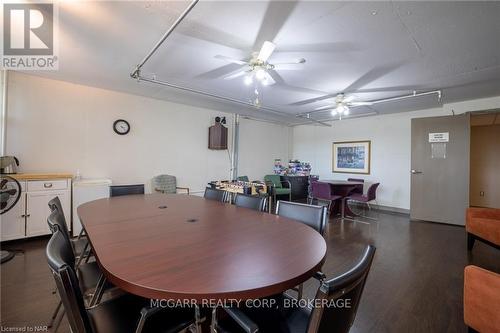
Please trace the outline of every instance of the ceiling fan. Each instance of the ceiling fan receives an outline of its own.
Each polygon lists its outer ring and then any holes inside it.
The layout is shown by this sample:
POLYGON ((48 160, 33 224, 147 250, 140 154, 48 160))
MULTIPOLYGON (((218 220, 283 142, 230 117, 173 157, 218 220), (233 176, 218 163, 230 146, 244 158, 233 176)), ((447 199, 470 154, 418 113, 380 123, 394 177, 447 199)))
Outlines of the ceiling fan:
POLYGON ((283 78, 278 73, 276 70, 294 70, 301 69, 301 66, 296 66, 306 62, 305 58, 301 58, 291 62, 273 63, 268 62, 276 47, 276 45, 269 41, 265 41, 262 46, 259 52, 253 52, 250 59, 248 61, 235 59, 221 55, 216 55, 215 58, 239 65, 244 66, 236 71, 224 77, 224 79, 228 80, 243 76, 245 85, 250 85, 255 82, 259 82, 265 85, 272 85, 278 82, 284 82, 283 78))
POLYGON ((356 97, 353 95, 347 96, 343 93, 338 93, 334 100, 334 103, 326 106, 320 107, 315 109, 315 111, 331 110, 332 117, 338 115, 341 117, 349 114, 350 108, 361 106, 369 106, 374 104, 373 102, 361 101, 354 101, 356 97))

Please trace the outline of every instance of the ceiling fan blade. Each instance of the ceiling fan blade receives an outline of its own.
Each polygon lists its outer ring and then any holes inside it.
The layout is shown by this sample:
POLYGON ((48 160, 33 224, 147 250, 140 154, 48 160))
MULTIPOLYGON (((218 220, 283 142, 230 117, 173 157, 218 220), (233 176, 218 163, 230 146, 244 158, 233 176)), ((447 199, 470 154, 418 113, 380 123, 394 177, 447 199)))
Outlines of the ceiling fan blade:
POLYGON ((221 67, 216 68, 212 70, 202 73, 196 76, 195 77, 195 78, 208 79, 216 79, 232 73, 236 70, 237 70, 241 69, 242 65, 239 65, 234 63, 230 63, 221 67))
POLYGON ((392 72, 398 68, 403 64, 401 63, 397 63, 395 64, 391 64, 374 68, 363 75, 357 79, 344 89, 344 93, 354 92, 362 88, 384 76, 392 72))
POLYGON ((268 70, 267 72, 272 79, 276 82, 280 84, 285 84, 285 81, 279 73, 274 70, 268 70))
POLYGON ((354 95, 350 95, 348 96, 344 96, 343 101, 344 102, 349 103, 353 101, 356 97, 354 95))
POLYGON ((313 98, 300 101, 289 104, 295 106, 300 105, 304 105, 313 103, 327 99, 336 97, 337 95, 337 93, 333 93, 329 94, 313 98))
POLYGON ((373 105, 373 102, 363 102, 359 101, 361 102, 348 102, 348 106, 354 106, 352 107, 359 106, 368 106, 373 105))
POLYGON ((263 79, 263 84, 267 85, 265 86, 274 85, 276 82, 273 78, 268 71, 266 71, 264 81, 263 79))
POLYGON ((267 61, 271 55, 274 51, 276 47, 277 46, 273 43, 268 41, 265 41, 263 44, 261 49, 258 55, 257 59, 263 62, 267 62, 267 61))
POLYGON ((297 1, 269 1, 258 32, 255 40, 253 46, 252 50, 257 50, 266 40, 273 41, 276 37, 294 10, 297 4, 297 1))
POLYGON ((315 108, 314 111, 324 111, 331 110, 336 108, 336 105, 328 105, 330 106, 326 106, 315 108))
POLYGON ((6 201, 2 201, 0 204, 0 209, 2 209, 2 210, 7 206, 7 202, 6 201))
POLYGON ((286 62, 282 62, 274 63, 273 61, 273 65, 289 65, 304 64, 306 61, 307 60, 303 58, 299 58, 294 61, 286 62))
POLYGON ((248 71, 244 70, 239 70, 235 72, 224 77, 225 80, 229 80, 234 79, 238 77, 244 76, 248 71))
POLYGON ((3 188, 8 182, 8 180, 6 179, 2 179, 0 184, 0 188, 3 188))
POLYGON ((247 63, 246 61, 240 60, 225 56, 221 55, 215 55, 214 58, 226 61, 232 63, 240 65, 246 65, 247 63))

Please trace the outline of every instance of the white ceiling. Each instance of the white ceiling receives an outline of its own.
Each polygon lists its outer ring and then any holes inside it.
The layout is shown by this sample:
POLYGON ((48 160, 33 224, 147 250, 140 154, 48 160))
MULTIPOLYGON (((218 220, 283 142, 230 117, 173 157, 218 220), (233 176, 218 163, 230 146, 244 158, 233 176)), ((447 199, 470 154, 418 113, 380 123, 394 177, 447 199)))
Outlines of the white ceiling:
MULTIPOLYGON (((302 122, 294 115, 327 105, 336 93, 354 94, 360 102, 442 88, 444 103, 496 95, 500 95, 500 2, 456 1, 430 2, 363 2, 209 1, 201 0, 198 4, 143 68, 142 74, 180 85, 245 101, 251 97, 250 88, 244 85, 242 78, 225 80, 224 75, 238 68, 214 57, 219 54, 242 59, 248 58, 252 51, 258 51, 266 39, 278 44, 269 62, 288 61, 303 57, 307 60, 300 71, 279 71, 284 81, 261 89, 263 105, 281 112, 276 114, 143 82, 132 80, 129 74, 190 2, 156 1, 152 2, 62 1, 59 7, 60 60, 59 71, 36 73, 42 76, 183 103, 289 122, 302 122)), ((352 109, 353 114, 373 112, 386 113, 406 111, 438 106, 436 95, 352 109)), ((316 117, 329 118, 326 113, 316 117)))

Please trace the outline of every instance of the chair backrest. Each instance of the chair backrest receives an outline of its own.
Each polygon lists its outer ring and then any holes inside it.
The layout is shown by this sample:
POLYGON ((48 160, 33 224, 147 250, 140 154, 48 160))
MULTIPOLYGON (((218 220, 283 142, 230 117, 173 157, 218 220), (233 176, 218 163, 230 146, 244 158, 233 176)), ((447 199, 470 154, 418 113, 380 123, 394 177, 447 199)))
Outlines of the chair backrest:
POLYGON ((369 187, 367 192, 367 196, 370 201, 376 199, 376 191, 380 183, 374 183, 369 187))
POLYGON ((347 181, 358 182, 364 183, 364 179, 352 178, 348 178, 347 181))
POLYGON ((48 204, 51 210, 51 214, 47 217, 47 222, 52 233, 54 233, 56 229, 56 228, 62 231, 66 236, 69 239, 71 236, 67 227, 67 225, 63 212, 59 210, 58 209, 56 204, 55 201, 58 201, 60 204, 58 197, 54 198, 54 199, 50 200, 48 204))
POLYGON ((280 175, 267 175, 265 176, 264 177, 264 181, 272 183, 272 185, 276 188, 282 188, 281 177, 280 175))
POLYGON ((49 267, 53 274, 55 280, 59 295, 63 304, 72 332, 77 333, 92 333, 92 328, 84 304, 83 297, 80 290, 78 279, 74 267, 74 258, 69 241, 60 230, 56 230, 53 234, 47 245, 46 252, 49 267))
POLYGON ((308 225, 317 231, 322 235, 324 235, 326 229, 327 217, 327 208, 324 206, 309 205, 305 204, 286 201, 277 201, 276 214, 282 216, 296 220, 308 225))
POLYGON ((114 185, 110 186, 110 197, 114 197, 119 196, 137 194, 144 194, 144 184, 139 184, 137 185, 114 185))
POLYGON ((238 176, 237 179, 237 181, 249 182, 249 180, 248 176, 238 176))
POLYGON ((204 198, 206 199, 213 200, 217 201, 224 202, 226 197, 225 191, 222 190, 209 188, 207 187, 205 190, 204 194, 204 198))
POLYGON ((329 183, 320 182, 316 181, 311 182, 312 192, 312 196, 313 198, 327 200, 331 200, 331 187, 329 183))
POLYGON ((62 205, 58 196, 56 196, 48 202, 48 205, 51 211, 58 210, 64 217, 64 212, 62 206, 62 205))
POLYGON ((154 190, 169 194, 173 194, 177 193, 177 188, 176 190, 177 185, 175 176, 163 174, 164 175, 159 175, 154 177, 153 180, 153 186, 154 190))
POLYGON ((238 194, 235 199, 235 205, 239 207, 243 207, 248 208, 259 211, 265 211, 266 201, 266 197, 253 196, 241 194, 238 194))
POLYGON ((307 332, 330 333, 348 333, 354 321, 368 274, 372 263, 376 248, 370 244, 364 251, 362 256, 355 266, 346 272, 330 280, 323 282, 316 293, 317 304, 332 304, 333 301, 336 306, 329 306, 315 307, 312 311, 307 332))

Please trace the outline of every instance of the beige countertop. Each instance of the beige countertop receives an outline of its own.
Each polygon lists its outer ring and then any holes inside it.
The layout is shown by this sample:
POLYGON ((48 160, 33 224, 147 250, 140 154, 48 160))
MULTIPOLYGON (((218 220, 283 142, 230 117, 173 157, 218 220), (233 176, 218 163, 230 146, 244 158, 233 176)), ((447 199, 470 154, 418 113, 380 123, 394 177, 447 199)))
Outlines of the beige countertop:
POLYGON ((15 174, 10 174, 8 175, 18 180, 41 180, 60 179, 64 179, 73 178, 73 175, 69 173, 19 173, 15 174))

